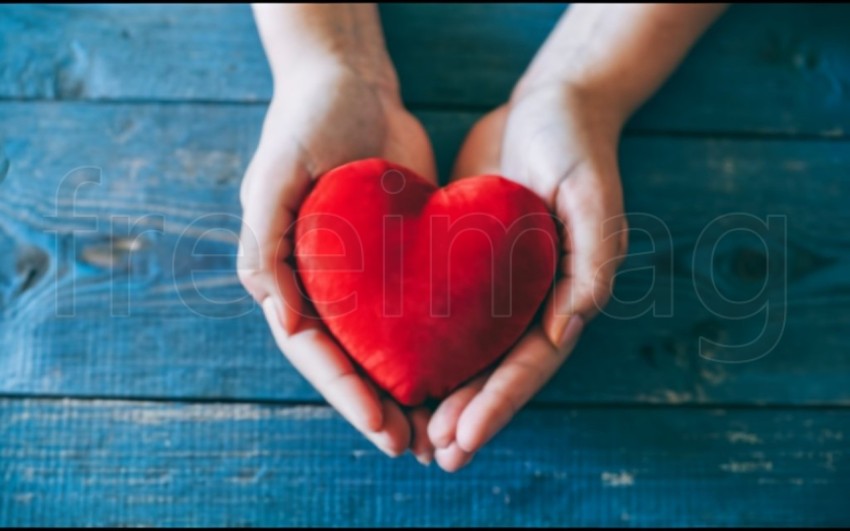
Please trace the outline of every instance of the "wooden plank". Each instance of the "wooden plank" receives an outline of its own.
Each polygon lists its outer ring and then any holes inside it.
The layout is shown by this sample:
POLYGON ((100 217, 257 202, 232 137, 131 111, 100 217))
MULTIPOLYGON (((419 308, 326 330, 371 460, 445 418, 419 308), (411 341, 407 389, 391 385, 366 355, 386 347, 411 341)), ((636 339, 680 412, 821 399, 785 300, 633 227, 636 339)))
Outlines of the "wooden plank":
MULTIPOLYGON (((0 7, 0 48, 4 55, 0 71, 0 98, 266 101, 271 94, 270 77, 247 6, 167 6, 110 5, 63 6, 17 5, 0 7)), ((846 95, 850 79, 850 35, 845 30, 850 5, 752 5, 733 7, 696 48, 672 80, 633 122, 634 128, 656 130, 805 134, 843 136, 850 118, 850 99, 846 95)), ((491 106, 501 103, 565 7, 558 5, 385 5, 381 8, 389 49, 398 67, 406 100, 414 106, 491 106)))
MULTIPOLYGON (((10 170, 0 189, 0 246, 0 317, 0 392, 98 396, 312 400, 318 397, 277 352, 256 306, 249 300, 233 275, 239 222, 238 182, 257 139, 263 106, 7 103, 0 105, 0 120, 7 126, 3 148, 10 170)), ((617 283, 615 303, 589 327, 577 351, 539 398, 540 402, 620 403, 624 402, 699 403, 848 404, 850 400, 847 326, 850 322, 848 209, 850 150, 840 141, 723 140, 629 135, 622 147, 622 172, 632 228, 631 254, 617 283), (739 346, 759 337, 765 326, 763 312, 741 319, 720 296, 756 301, 742 305, 749 313, 770 302, 774 319, 785 311, 750 352, 738 353, 700 347, 700 337, 739 346), (758 229, 769 214, 784 218, 787 235, 758 229), (778 345, 767 356, 762 355, 778 336, 778 345)), ((474 114, 425 112, 420 114, 436 140, 444 169, 451 150, 474 114)))
POLYGON ((246 525, 453 526, 549 526, 773 526, 848 525, 847 491, 850 486, 850 456, 845 445, 850 429, 849 410, 815 410, 647 408, 528 410, 478 455, 469 468, 454 476, 417 465, 409 456, 389 461, 327 408, 264 406, 248 404, 176 404, 131 402, 57 400, 1 400, 0 405, 0 524, 7 526, 242 526, 246 525))

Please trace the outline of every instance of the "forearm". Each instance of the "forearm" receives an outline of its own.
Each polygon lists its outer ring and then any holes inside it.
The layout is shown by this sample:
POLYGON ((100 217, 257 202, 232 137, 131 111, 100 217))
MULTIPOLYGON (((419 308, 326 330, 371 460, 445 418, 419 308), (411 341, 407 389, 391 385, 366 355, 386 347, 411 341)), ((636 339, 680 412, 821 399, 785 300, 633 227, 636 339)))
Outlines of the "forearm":
POLYGON ((654 93, 680 62, 702 33, 725 10, 726 4, 701 4, 697 5, 677 4, 577 4, 571 6, 556 26, 528 69, 517 88, 515 95, 553 81, 567 84, 609 109, 616 120, 623 121, 654 93))
POLYGON ((253 11, 259 32, 275 81, 291 79, 300 72, 325 68, 348 68, 368 82, 389 90, 397 89, 397 78, 386 50, 377 7, 373 4, 340 5, 327 4, 253 4, 253 11))

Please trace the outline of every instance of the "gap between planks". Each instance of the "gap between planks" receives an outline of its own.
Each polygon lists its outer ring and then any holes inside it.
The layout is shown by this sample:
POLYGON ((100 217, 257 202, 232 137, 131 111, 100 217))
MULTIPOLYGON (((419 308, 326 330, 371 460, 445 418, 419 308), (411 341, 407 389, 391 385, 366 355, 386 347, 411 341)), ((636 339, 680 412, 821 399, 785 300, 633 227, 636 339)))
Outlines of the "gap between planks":
MULTIPOLYGON (((599 403, 575 401, 531 401, 522 407, 520 411, 552 411, 572 409, 593 410, 625 409, 646 410, 670 409, 685 410, 756 410, 769 411, 790 410, 813 411, 833 411, 850 409, 850 402, 820 403, 768 403, 750 402, 704 403, 644 402, 621 402, 599 403)), ((181 397, 134 395, 114 395, 96 394, 90 395, 74 394, 26 393, 0 393, 0 401, 4 400, 61 401, 135 403, 219 405, 250 405, 292 407, 312 407, 332 409, 325 401, 319 400, 267 399, 255 398, 203 397, 187 396, 181 397)))
MULTIPOLYGON (((850 139, 850 132, 842 130, 817 133, 780 130, 743 131, 719 129, 691 130, 649 128, 645 127, 630 127, 627 122, 622 134, 622 138, 668 138, 691 139, 790 141, 842 142, 850 139)), ((13 98, 0 96, 0 108, 7 104, 59 105, 122 106, 207 106, 261 108, 266 108, 270 102, 249 100, 181 99, 113 98, 94 98, 78 100, 46 98, 13 98)), ((414 113, 472 114, 482 115, 494 109, 493 105, 445 104, 416 103, 407 105, 408 110, 414 113)))

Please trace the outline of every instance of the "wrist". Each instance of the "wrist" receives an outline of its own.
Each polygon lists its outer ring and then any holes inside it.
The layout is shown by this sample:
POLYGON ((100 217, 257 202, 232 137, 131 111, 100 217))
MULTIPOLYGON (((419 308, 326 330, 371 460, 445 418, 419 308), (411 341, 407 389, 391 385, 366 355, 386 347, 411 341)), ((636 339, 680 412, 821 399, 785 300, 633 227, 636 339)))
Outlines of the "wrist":
POLYGON ((400 101, 400 91, 398 79, 395 69, 389 61, 381 61, 379 57, 373 60, 362 57, 356 58, 346 54, 318 53, 314 50, 292 61, 280 62, 272 67, 274 91, 275 95, 283 93, 294 83, 301 85, 315 83, 330 86, 355 83, 370 87, 383 98, 400 101))
POLYGON ((548 76, 544 78, 531 78, 524 76, 515 87, 511 94, 508 104, 513 107, 529 97, 549 101, 548 105, 556 106, 567 111, 581 125, 583 133, 594 141, 612 145, 616 145, 623 127, 628 118, 629 114, 615 95, 595 87, 567 77, 548 76))
POLYGON ((343 73, 353 76, 384 93, 391 94, 398 93, 398 82, 396 73, 386 49, 376 6, 369 4, 336 6, 326 5, 273 5, 262 4, 253 6, 254 14, 276 87, 305 79, 310 79, 343 73))
POLYGON ((535 57, 517 88, 520 94, 541 84, 558 83, 569 86, 598 108, 613 113, 622 123, 645 101, 653 94, 677 65, 698 37, 725 7, 721 4, 682 5, 674 4, 625 4, 621 5, 585 4, 574 4, 567 10, 535 57))

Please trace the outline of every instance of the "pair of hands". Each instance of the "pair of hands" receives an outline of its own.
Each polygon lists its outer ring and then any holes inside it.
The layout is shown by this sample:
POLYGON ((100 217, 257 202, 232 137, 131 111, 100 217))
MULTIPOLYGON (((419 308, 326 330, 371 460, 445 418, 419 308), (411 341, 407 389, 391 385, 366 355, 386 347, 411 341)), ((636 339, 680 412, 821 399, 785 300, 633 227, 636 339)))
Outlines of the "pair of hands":
POLYGON ((452 179, 494 172, 521 183, 539 195, 563 224, 563 254, 558 278, 539 325, 535 324, 496 367, 472 380, 442 401, 434 411, 423 408, 406 409, 382 394, 354 368, 348 356, 330 336, 300 292, 291 259, 293 250, 292 229, 299 207, 317 177, 348 161, 377 156, 403 165, 436 183, 437 177, 432 148, 423 126, 403 106, 397 87, 379 83, 344 64, 327 63, 291 75, 299 81, 276 93, 265 117, 260 143, 243 180, 241 199, 244 213, 238 269, 240 280, 261 306, 277 343, 294 367, 357 429, 386 454, 397 457, 409 448, 423 465, 435 459, 443 469, 454 472, 465 465, 553 375, 576 344, 583 327, 608 300, 615 272, 627 248, 626 228, 616 154, 622 120, 579 89, 560 82, 520 83, 507 103, 484 116, 472 129, 458 154, 452 179))

